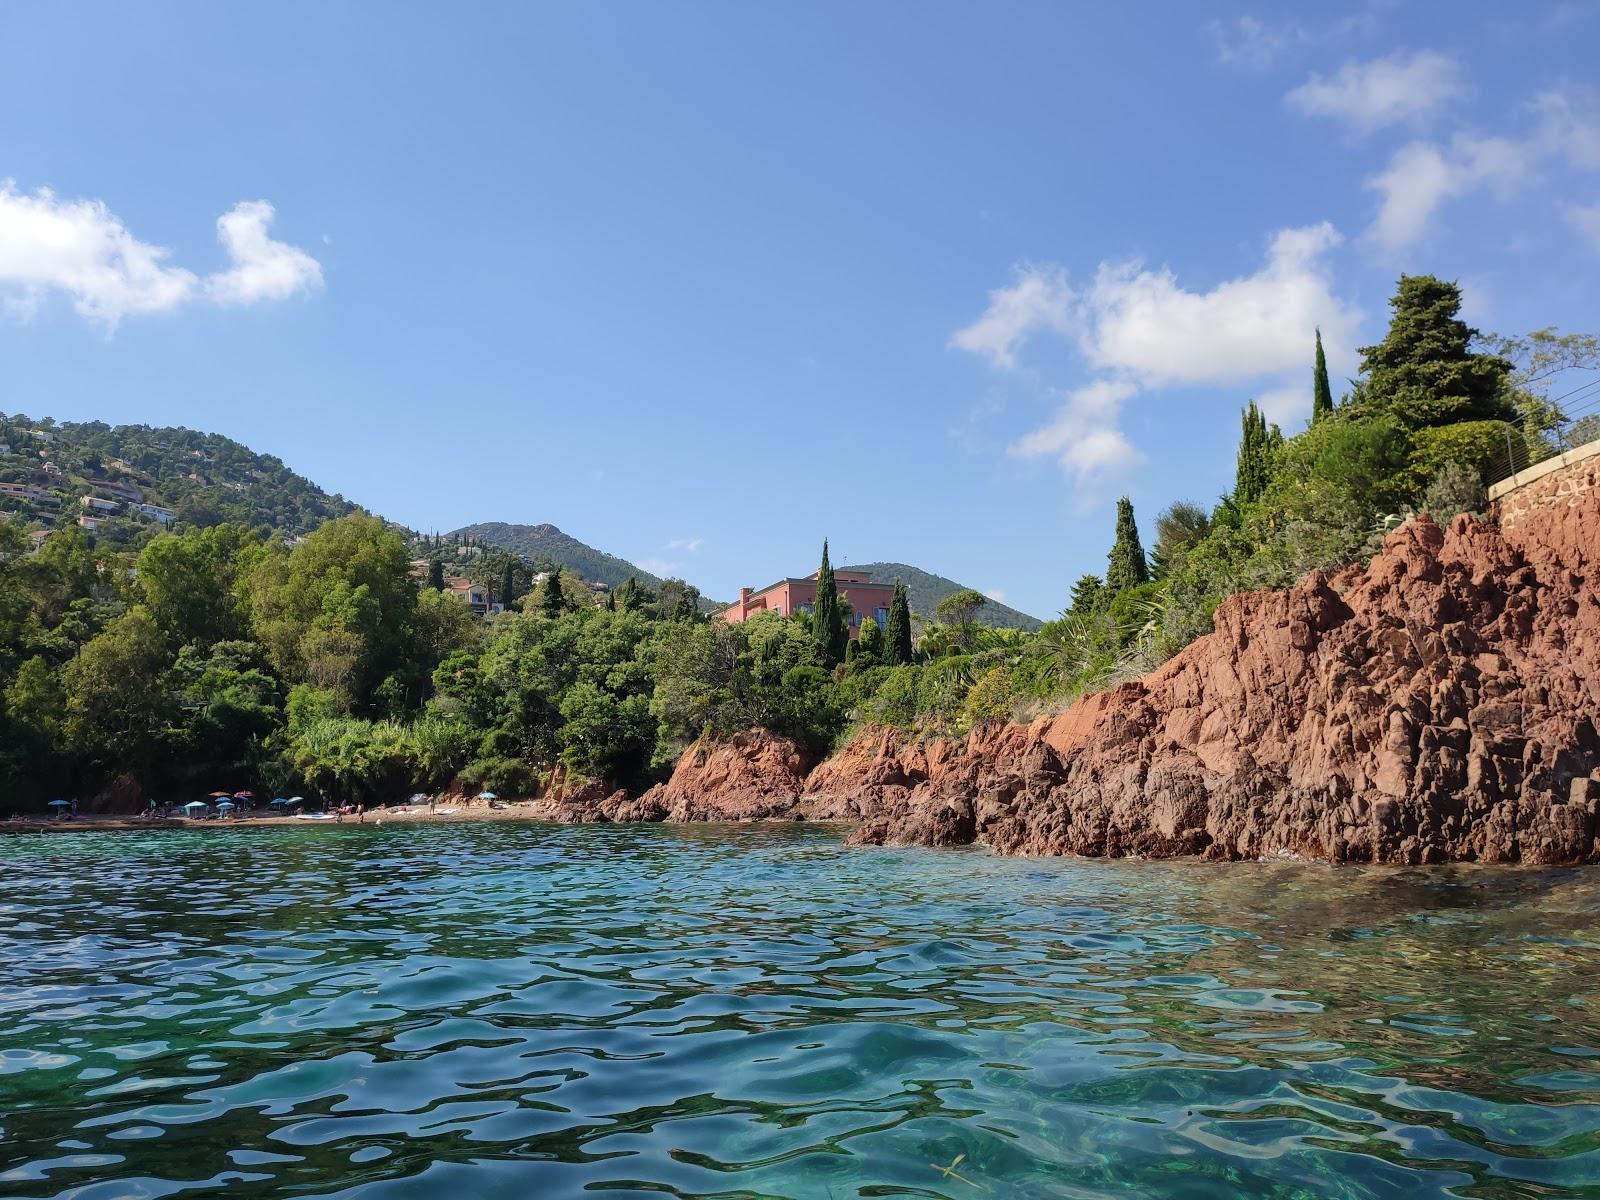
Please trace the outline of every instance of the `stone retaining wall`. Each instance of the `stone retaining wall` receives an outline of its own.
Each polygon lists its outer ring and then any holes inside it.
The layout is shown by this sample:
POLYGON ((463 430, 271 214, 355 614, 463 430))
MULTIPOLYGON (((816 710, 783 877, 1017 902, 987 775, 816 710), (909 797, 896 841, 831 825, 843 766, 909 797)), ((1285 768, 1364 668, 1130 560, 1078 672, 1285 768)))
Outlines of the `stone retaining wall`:
POLYGON ((1509 534, 1531 513, 1550 508, 1576 508, 1590 491, 1600 490, 1600 441, 1592 442, 1540 463, 1489 487, 1490 518, 1509 534))

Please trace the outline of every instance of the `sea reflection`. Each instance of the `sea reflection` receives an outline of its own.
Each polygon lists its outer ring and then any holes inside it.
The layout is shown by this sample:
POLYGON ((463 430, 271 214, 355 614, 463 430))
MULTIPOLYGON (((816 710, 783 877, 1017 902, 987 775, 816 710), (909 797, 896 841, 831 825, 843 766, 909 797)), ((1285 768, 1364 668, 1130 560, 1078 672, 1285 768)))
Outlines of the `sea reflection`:
POLYGON ((1424 870, 1000 859, 979 851, 841 850, 835 830, 800 827, 559 827, 506 824, 13 836, 0 839, 0 1195, 113 1197, 194 1194, 745 1196, 1572 1196, 1600 1194, 1600 875, 1458 867, 1424 870))

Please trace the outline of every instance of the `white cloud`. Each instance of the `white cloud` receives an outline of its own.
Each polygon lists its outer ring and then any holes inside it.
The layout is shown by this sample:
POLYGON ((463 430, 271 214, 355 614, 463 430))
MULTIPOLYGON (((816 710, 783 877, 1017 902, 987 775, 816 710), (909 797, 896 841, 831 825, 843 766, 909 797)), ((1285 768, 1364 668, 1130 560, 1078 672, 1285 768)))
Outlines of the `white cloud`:
POLYGON ((198 281, 192 272, 163 264, 169 251, 136 239, 101 201, 59 202, 52 191, 42 188, 30 195, 17 191, 11 181, 0 182, 0 286, 7 294, 7 308, 16 313, 30 316, 47 292, 58 291, 69 295, 78 314, 111 330, 125 315, 168 311, 189 300, 198 281))
POLYGON ((1396 151, 1383 171, 1367 181, 1367 187, 1380 195, 1379 210, 1368 235, 1390 250, 1406 247, 1424 236, 1435 213, 1444 203, 1483 190, 1504 199, 1536 185, 1544 168, 1562 162, 1575 171, 1600 171, 1600 98, 1590 89, 1563 87, 1543 91, 1527 106, 1537 117, 1536 127, 1518 137, 1458 133, 1447 142, 1413 141, 1396 151))
POLYGON ((1147 386, 1170 384, 1233 384, 1305 364, 1313 328, 1320 326, 1329 356, 1341 357, 1353 343, 1360 312, 1333 295, 1324 259, 1342 239, 1330 224, 1283 230, 1273 236, 1264 266, 1256 273, 1221 283, 1206 293, 1183 289, 1170 269, 1146 270, 1135 264, 1102 266, 1085 298, 1089 313, 1085 352, 1092 363, 1105 370, 1128 373, 1147 386))
POLYGON ((1369 235, 1386 248, 1396 249, 1412 244, 1423 235, 1434 212, 1444 202, 1486 187, 1504 197, 1532 180, 1538 163, 1529 145, 1504 138, 1460 134, 1447 145, 1415 141, 1397 150, 1384 171, 1368 180, 1367 187, 1379 193, 1382 201, 1369 235))
POLYGON ((202 281, 194 272, 168 264, 169 250, 138 240, 103 202, 95 200, 60 201, 47 187, 26 194, 8 180, 0 183, 0 307, 10 314, 29 318, 49 293, 65 294, 77 313, 110 332, 127 316, 172 311, 203 294, 220 303, 239 304, 284 297, 322 285, 321 265, 299 249, 271 239, 265 233, 274 213, 270 205, 262 201, 242 203, 218 220, 218 234, 233 264, 231 269, 202 281))
POLYGON ((218 237, 233 265, 229 270, 210 276, 206 282, 207 293, 219 304, 250 304, 265 300, 278 300, 320 288, 323 283, 322 269, 317 260, 298 248, 272 239, 267 231, 275 216, 275 210, 269 202, 259 200, 241 202, 217 220, 218 237))
POLYGON ((1015 351, 1030 334, 1043 329, 1065 334, 1071 329, 1072 293, 1061 268, 1026 265, 1017 268, 1015 284, 990 291, 988 307, 978 320, 953 335, 950 345, 987 357, 997 367, 1011 369, 1016 365, 1015 351))
POLYGON ((1214 20, 1210 27, 1216 46, 1218 60, 1224 65, 1257 71, 1267 70, 1288 51, 1311 40, 1310 34, 1299 25, 1292 23, 1274 25, 1245 14, 1229 24, 1214 20))
POLYGON ((677 573, 680 564, 659 558, 644 558, 637 563, 639 567, 653 575, 663 578, 673 577, 677 573))
POLYGON ((1082 480, 1115 473, 1138 464, 1144 458, 1117 426, 1121 405, 1139 391, 1130 380, 1101 379, 1067 393, 1063 404, 1049 424, 1018 439, 1010 449, 1021 458, 1054 457, 1068 473, 1082 480))
POLYGON ((1596 251, 1600 251, 1600 203, 1585 206, 1571 205, 1564 210, 1564 214, 1569 223, 1585 238, 1596 251))
POLYGON ((1467 94, 1459 65, 1452 57, 1435 51, 1421 51, 1408 56, 1403 52, 1365 62, 1348 61, 1331 77, 1314 76, 1285 96, 1286 103, 1304 114, 1329 117, 1344 122, 1359 133, 1367 133, 1395 124, 1421 125, 1449 103, 1467 94))
POLYGON ((1007 594, 1003 589, 993 588, 984 590, 983 594, 990 599, 998 603, 1005 604, 1007 594))
POLYGON ((676 538, 669 541, 666 548, 670 550, 682 550, 692 554, 698 552, 704 543, 704 537, 696 536, 692 537, 676 538))
MULTIPOLYGON (((1129 469, 1144 457, 1119 428, 1122 405, 1145 389, 1169 386, 1223 386, 1265 381, 1271 409, 1281 420, 1309 408, 1309 381, 1299 381, 1308 370, 1314 329, 1320 326, 1327 354, 1335 363, 1352 358, 1361 313, 1334 294, 1325 258, 1342 239, 1330 224, 1325 224, 1275 233, 1261 269, 1201 292, 1184 288, 1170 269, 1149 270, 1137 263, 1101 265, 1090 288, 1079 294, 1063 289, 1053 329, 1070 334, 1097 378, 1067 393, 1052 421, 1014 441, 1011 452, 1023 458, 1051 457, 1081 482, 1129 469)), ((1004 368, 1015 365, 1013 357, 994 354, 993 343, 975 339, 970 348, 1004 368)))

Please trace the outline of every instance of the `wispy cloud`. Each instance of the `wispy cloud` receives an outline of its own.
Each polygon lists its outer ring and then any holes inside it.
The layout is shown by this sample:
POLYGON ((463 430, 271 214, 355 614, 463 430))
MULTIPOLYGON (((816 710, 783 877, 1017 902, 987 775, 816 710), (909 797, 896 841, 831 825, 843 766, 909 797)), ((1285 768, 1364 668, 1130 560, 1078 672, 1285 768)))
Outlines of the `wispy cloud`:
POLYGON ((31 317, 47 295, 58 293, 70 298, 75 312, 109 332, 128 316, 173 311, 203 295, 219 303, 242 304, 283 297, 322 286, 321 266, 307 254, 265 235, 274 210, 263 201, 242 203, 218 220, 218 235, 232 263, 230 269, 203 279, 192 271, 169 264, 170 250, 138 239, 102 200, 61 200, 48 188, 23 193, 10 180, 0 183, 0 293, 10 314, 31 317))
POLYGON ((1588 205, 1569 205, 1564 211, 1565 218, 1572 226, 1589 244, 1595 251, 1600 252, 1600 203, 1588 205))
MULTIPOLYGON (((1299 411, 1309 410, 1309 388, 1303 381, 1314 327, 1320 327, 1329 356, 1337 362, 1353 354, 1361 312, 1334 292, 1327 257, 1342 239, 1330 224, 1278 231, 1270 240, 1264 264, 1254 272, 1199 291, 1184 286, 1169 268, 1150 269, 1138 262, 1101 264, 1091 284, 1080 292, 1068 288, 1060 268, 1029 269, 1052 281, 1049 328, 1070 338, 1095 376, 1083 385, 1061 392, 1059 408, 1049 422, 1014 441, 1010 451, 1023 458, 1052 457, 1080 485, 1111 477, 1138 464, 1144 457, 1120 428, 1122 406, 1143 392, 1163 387, 1262 384, 1285 417, 1294 413, 1289 396, 1301 395, 1299 411)), ((995 339, 973 339, 971 345, 956 341, 1004 371, 1015 367, 1015 353, 997 354, 995 339)), ((991 293, 986 321, 996 309, 996 293, 991 293)))
POLYGON ((1311 33, 1295 22, 1270 23, 1246 14, 1230 22, 1215 20, 1210 24, 1218 61, 1226 66, 1253 71, 1265 71, 1272 67, 1288 52, 1311 41, 1311 33))
POLYGON ((1361 135, 1396 124, 1421 125, 1468 92, 1460 66, 1452 56, 1425 49, 1412 54, 1401 52, 1368 61, 1347 61, 1331 78, 1315 75, 1285 96, 1287 105, 1305 114, 1337 119, 1361 135))
POLYGON ((667 550, 681 550, 691 554, 698 552, 705 542, 703 537, 696 536, 671 539, 666 545, 667 550))
POLYGON ((1580 173, 1600 170, 1600 98, 1590 89, 1562 87, 1542 91, 1523 110, 1533 115, 1533 126, 1516 135, 1488 136, 1460 131, 1446 141, 1413 141, 1397 149, 1383 170, 1369 179, 1366 186, 1379 195, 1379 208, 1368 236, 1388 250, 1402 249, 1424 238, 1438 210, 1450 201, 1482 191, 1504 200, 1536 188, 1545 170, 1560 163, 1580 173))
POLYGON ((987 309, 975 322, 959 330, 952 336, 950 344, 954 347, 984 356, 996 367, 1007 370, 1016 367, 1016 350, 1033 333, 1043 330, 1069 333, 1072 311, 1072 294, 1063 269, 1051 266, 1025 265, 1016 268, 1016 278, 1012 284, 990 291, 987 309))

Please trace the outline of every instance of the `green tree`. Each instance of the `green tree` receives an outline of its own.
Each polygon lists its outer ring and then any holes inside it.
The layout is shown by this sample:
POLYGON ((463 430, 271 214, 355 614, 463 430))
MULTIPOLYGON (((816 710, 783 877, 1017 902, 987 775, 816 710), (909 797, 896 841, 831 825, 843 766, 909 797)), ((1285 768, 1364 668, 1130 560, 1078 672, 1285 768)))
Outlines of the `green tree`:
POLYGON ((883 661, 884 639, 876 620, 870 616, 863 619, 856 639, 849 647, 849 657, 857 667, 864 668, 878 665, 883 661))
POLYGON ((934 616, 950 627, 954 644, 963 653, 970 652, 974 639, 976 618, 988 601, 982 593, 973 589, 962 589, 941 599, 935 607, 934 616))
POLYGON ((829 558, 828 542, 825 538, 816 587, 816 594, 812 612, 812 633, 822 660, 826 666, 832 667, 844 659, 848 637, 844 613, 840 603, 835 579, 829 558))
POLYGON ((430 560, 428 580, 428 586, 437 592, 442 592, 446 586, 443 564, 441 558, 435 557, 430 560))
POLYGON ((540 596, 540 610, 545 617, 552 619, 557 618, 569 608, 563 585, 563 569, 557 564, 549 573, 542 586, 540 596))
POLYGON ((508 555, 505 559, 501 575, 499 601, 505 608, 509 609, 516 598, 516 584, 515 559, 508 555))
POLYGON ((1149 569, 1139 535, 1130 498, 1124 496, 1117 502, 1116 535, 1113 546, 1108 555, 1108 566, 1105 577, 1105 586, 1110 595, 1114 596, 1125 589, 1144 583, 1149 580, 1149 569))
POLYGON ((907 590, 902 582, 897 578, 888 616, 883 656, 885 663, 892 666, 909 665, 914 657, 911 614, 907 590))
POLYGON ((1263 415, 1252 398, 1242 415, 1241 438, 1237 453, 1234 500, 1241 505, 1253 504, 1266 489, 1271 479, 1271 460, 1274 440, 1263 415))
POLYGON ((1459 285, 1427 275, 1401 277, 1396 294, 1390 301, 1392 317, 1384 341, 1361 349, 1363 377, 1355 403, 1361 410, 1390 414, 1407 430, 1462 421, 1513 420, 1517 414, 1507 383, 1514 364, 1498 354, 1474 353, 1470 348, 1478 333, 1458 318, 1461 302, 1459 285))
POLYGON ((1085 574, 1078 579, 1072 588, 1068 612, 1074 615, 1086 615, 1096 610, 1102 601, 1105 585, 1100 576, 1093 574, 1085 574))
POLYGON ((1164 578, 1174 564, 1197 545, 1209 534, 1211 522, 1208 513, 1198 505, 1182 500, 1173 503, 1158 516, 1156 523, 1156 541, 1152 556, 1152 576, 1157 579, 1164 578))
POLYGON ((1316 332, 1313 392, 1312 423, 1315 423, 1332 414, 1334 406, 1324 351, 1319 328, 1316 332))

